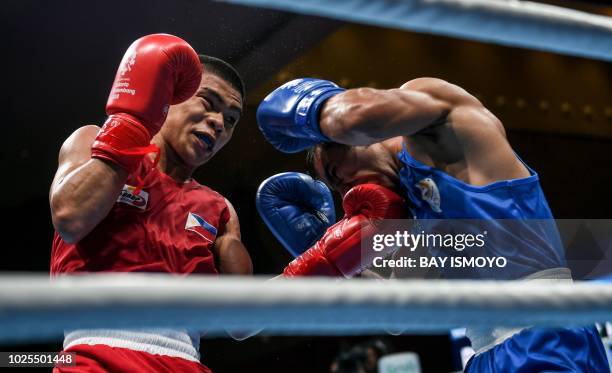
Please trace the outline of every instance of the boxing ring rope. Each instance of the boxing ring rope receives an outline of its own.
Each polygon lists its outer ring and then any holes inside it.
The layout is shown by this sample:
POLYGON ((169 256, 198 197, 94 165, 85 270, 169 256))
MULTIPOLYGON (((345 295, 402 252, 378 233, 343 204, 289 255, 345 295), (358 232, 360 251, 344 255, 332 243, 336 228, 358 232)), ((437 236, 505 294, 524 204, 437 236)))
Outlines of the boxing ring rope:
POLYGON ((608 61, 612 61, 612 18, 578 11, 550 5, 518 0, 220 0, 243 5, 262 7, 310 15, 333 18, 346 21, 434 34, 503 45, 533 49, 608 61))
POLYGON ((358 280, 342 281, 324 278, 283 279, 271 281, 262 278, 232 277, 217 278, 197 276, 183 277, 143 274, 105 274, 64 277, 50 281, 46 276, 0 275, 0 343, 33 342, 61 339, 63 329, 86 328, 115 328, 166 327, 205 331, 207 336, 226 336, 228 331, 246 331, 263 329, 262 335, 324 335, 377 334, 389 332, 432 333, 468 325, 489 326, 514 326, 537 325, 561 326, 590 324, 597 321, 612 320, 612 285, 584 283, 564 284, 560 283, 402 280, 358 280))

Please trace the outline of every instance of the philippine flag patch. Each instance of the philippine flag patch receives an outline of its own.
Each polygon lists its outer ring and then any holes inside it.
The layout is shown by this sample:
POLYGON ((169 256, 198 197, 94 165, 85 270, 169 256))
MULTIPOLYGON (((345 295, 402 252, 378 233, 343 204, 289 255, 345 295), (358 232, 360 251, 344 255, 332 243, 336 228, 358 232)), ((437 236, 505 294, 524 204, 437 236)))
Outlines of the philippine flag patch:
POLYGON ((189 212, 188 215, 185 227, 185 229, 196 233, 205 239, 213 243, 217 234, 217 230, 214 226, 209 223, 204 219, 196 214, 189 212))

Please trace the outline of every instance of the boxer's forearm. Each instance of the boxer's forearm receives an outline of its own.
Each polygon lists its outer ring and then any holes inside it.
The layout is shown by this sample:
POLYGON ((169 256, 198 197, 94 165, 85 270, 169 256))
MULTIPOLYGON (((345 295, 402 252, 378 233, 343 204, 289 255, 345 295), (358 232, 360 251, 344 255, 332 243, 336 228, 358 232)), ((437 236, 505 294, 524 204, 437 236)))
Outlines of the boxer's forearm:
POLYGON ((449 113, 451 108, 449 104, 434 98, 428 94, 416 90, 400 89, 381 90, 369 88, 361 88, 348 90, 329 99, 323 107, 320 113, 320 128, 323 134, 336 142, 351 145, 367 145, 393 137, 411 135, 433 124, 437 123, 449 113))
POLYGON ((127 178, 127 172, 114 164, 97 159, 89 159, 85 163, 66 174, 63 178, 55 181, 52 187, 50 195, 50 201, 53 224, 63 240, 70 243, 77 242, 89 233, 107 215, 114 204, 127 178))
POLYGON ((243 244, 239 239, 232 237, 222 237, 217 238, 213 250, 215 256, 217 269, 223 274, 246 275, 252 275, 253 271, 251 258, 243 244))

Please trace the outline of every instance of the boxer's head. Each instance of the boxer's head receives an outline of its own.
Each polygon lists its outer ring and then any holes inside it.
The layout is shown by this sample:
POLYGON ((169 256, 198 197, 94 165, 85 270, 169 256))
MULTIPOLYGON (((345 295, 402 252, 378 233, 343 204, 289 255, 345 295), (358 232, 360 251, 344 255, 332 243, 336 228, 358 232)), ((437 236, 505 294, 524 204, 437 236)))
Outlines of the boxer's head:
POLYGON ((399 190, 399 170, 400 166, 395 156, 397 138, 385 141, 367 146, 351 146, 334 143, 326 143, 320 144, 310 149, 307 156, 307 161, 311 170, 331 188, 343 196, 349 189, 358 184, 371 183, 381 185, 394 190, 399 190))
POLYGON ((177 157, 176 161, 184 163, 188 167, 197 167, 211 159, 230 139, 241 115, 245 99, 245 91, 243 82, 237 71, 229 64, 214 57, 199 55, 203 66, 203 71, 201 83, 195 95, 183 103, 171 106, 166 120, 159 134, 168 157, 177 157))

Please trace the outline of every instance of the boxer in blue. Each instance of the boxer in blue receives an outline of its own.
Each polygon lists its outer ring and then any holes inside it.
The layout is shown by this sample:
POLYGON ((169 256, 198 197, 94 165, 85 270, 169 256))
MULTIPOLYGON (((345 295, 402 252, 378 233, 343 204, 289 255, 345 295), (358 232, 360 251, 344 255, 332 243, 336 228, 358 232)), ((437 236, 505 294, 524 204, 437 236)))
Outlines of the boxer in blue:
MULTIPOLYGON (((517 157, 507 140, 502 123, 474 97, 461 88, 439 79, 423 78, 412 80, 396 89, 383 90, 368 88, 346 90, 329 81, 306 78, 290 81, 270 93, 259 106, 257 116, 260 129, 268 141, 279 150, 290 154, 309 149, 309 160, 320 178, 334 190, 343 195, 355 185, 369 183, 378 184, 404 194, 416 219, 478 219, 495 225, 503 219, 512 221, 512 232, 499 226, 507 234, 487 245, 487 249, 505 257, 509 263, 501 270, 471 268, 445 273, 449 277, 460 278, 571 281, 571 275, 566 266, 563 250, 552 222, 553 217, 538 180, 538 175, 517 157)), ((473 330, 469 335, 477 353, 468 363, 466 372, 609 372, 608 361, 595 327, 578 327, 554 329, 525 327, 514 329, 473 330)))

